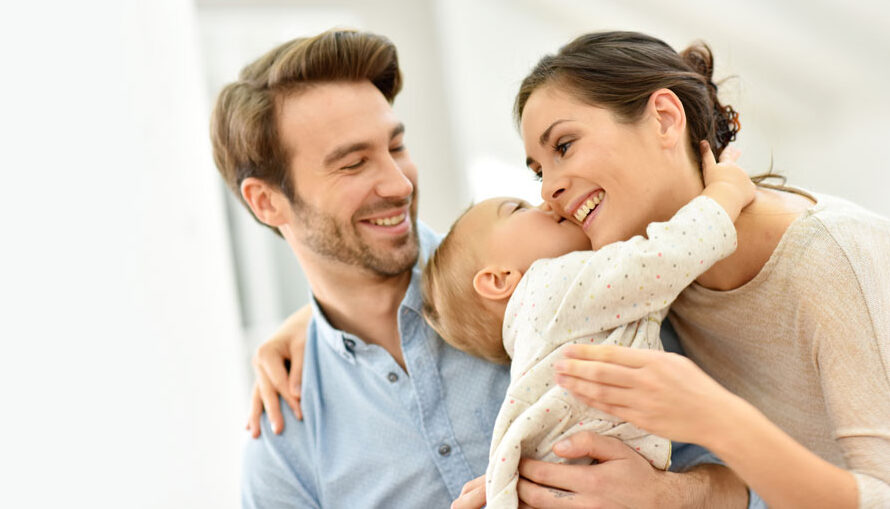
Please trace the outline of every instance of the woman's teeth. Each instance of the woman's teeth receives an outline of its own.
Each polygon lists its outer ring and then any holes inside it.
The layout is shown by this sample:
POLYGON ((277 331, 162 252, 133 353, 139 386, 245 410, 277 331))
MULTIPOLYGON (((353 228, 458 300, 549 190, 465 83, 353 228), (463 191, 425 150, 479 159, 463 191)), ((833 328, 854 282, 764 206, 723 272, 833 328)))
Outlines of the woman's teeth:
POLYGON ((604 196, 604 191, 600 191, 592 196, 578 208, 574 214, 574 218, 579 222, 582 223, 593 209, 601 202, 604 196))
POLYGON ((388 218, 373 219, 369 220, 372 224, 380 226, 391 226, 396 225, 402 223, 406 216, 403 212, 402 214, 388 218))

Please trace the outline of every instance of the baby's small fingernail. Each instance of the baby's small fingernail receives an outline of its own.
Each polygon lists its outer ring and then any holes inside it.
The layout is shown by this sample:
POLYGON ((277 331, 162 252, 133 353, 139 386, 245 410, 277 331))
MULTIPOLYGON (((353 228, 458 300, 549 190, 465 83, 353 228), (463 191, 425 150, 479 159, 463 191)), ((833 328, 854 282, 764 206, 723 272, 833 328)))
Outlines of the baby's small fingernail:
POLYGON ((567 362, 562 360, 558 361, 554 364, 554 369, 557 371, 566 371, 568 367, 567 362))

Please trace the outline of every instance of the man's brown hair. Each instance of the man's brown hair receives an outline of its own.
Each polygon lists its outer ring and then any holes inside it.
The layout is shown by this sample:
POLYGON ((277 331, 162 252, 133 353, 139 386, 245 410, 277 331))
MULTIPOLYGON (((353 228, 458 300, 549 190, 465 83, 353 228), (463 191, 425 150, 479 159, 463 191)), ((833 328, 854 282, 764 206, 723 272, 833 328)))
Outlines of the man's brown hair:
POLYGON ((308 87, 324 82, 352 82, 371 81, 391 105, 402 86, 396 48, 390 40, 379 35, 351 30, 329 30, 315 36, 295 39, 278 46, 242 69, 238 79, 224 87, 218 97, 211 117, 211 136, 215 163, 223 179, 236 196, 246 205, 240 191, 241 182, 246 178, 255 177, 281 189, 291 202, 299 202, 288 164, 293 154, 288 153, 278 135, 277 112, 283 99, 308 87))

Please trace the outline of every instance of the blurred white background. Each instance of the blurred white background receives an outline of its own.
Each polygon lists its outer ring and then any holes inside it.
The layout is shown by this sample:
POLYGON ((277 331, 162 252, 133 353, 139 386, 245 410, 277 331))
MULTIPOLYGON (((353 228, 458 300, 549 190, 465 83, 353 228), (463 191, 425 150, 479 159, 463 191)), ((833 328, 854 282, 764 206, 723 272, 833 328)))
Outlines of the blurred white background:
POLYGON ((3 418, 0 427, 0 507, 238 507, 240 454, 250 375, 247 363, 252 348, 287 314, 306 301, 308 289, 285 243, 259 226, 227 196, 210 158, 207 121, 214 95, 248 61, 278 43, 339 24, 387 34, 399 48, 406 87, 394 106, 408 127, 407 142, 421 171, 421 217, 441 232, 473 199, 505 193, 537 198, 510 112, 517 85, 537 59, 585 31, 631 28, 661 37, 678 49, 699 37, 712 45, 719 77, 736 75, 720 89, 724 99, 741 112, 741 164, 754 174, 773 164, 796 185, 845 197, 890 216, 890 165, 886 160, 890 112, 890 7, 886 2, 768 1, 721 3, 704 1, 532 0, 331 0, 327 1, 221 0, 85 0, 80 2, 36 1, 5 5, 0 23, 2 62, 0 139, 4 190, 2 202, 4 245, 0 255, 3 418))

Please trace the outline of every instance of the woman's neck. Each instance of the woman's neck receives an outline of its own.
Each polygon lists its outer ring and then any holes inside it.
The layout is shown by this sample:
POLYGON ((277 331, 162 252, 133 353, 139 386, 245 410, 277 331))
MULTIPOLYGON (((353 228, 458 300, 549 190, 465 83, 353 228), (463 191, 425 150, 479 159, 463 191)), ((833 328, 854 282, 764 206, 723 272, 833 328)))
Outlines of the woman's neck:
POLYGON ((753 202, 743 210, 735 223, 739 245, 733 254, 718 262, 696 280, 697 283, 712 290, 725 291, 738 288, 750 281, 759 273, 772 255, 789 226, 815 203, 809 199, 795 193, 759 188, 753 202))

